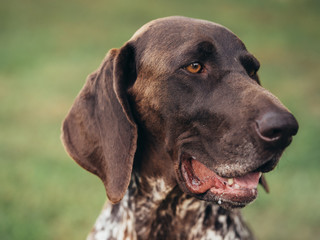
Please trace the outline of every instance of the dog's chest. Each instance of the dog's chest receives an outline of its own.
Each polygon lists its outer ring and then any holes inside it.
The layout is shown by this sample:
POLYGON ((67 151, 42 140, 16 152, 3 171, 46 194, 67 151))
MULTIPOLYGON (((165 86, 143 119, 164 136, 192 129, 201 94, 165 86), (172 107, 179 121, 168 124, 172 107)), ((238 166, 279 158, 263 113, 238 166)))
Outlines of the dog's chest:
POLYGON ((242 239, 252 239, 251 233, 242 220, 239 211, 232 212, 227 211, 216 205, 190 197, 178 191, 172 191, 169 193, 161 185, 152 189, 154 190, 145 196, 137 196, 131 188, 120 203, 115 205, 107 204, 98 218, 92 231, 88 237, 89 240, 133 240, 154 239, 162 240, 166 239, 171 240, 196 240, 223 239, 227 240, 242 239), (164 194, 168 195, 163 198, 164 194))

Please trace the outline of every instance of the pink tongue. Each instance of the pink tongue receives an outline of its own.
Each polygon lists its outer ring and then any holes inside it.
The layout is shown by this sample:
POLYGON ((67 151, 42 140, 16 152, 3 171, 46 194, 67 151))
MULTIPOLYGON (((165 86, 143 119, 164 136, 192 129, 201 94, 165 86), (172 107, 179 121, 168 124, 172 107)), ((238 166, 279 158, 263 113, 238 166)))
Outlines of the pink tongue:
MULTIPOLYGON (((226 186, 228 182, 228 178, 224 178, 219 176, 204 165, 198 161, 193 159, 191 163, 194 173, 195 177, 197 177, 199 181, 197 184, 198 191, 196 192, 204 192, 210 189, 211 188, 226 188, 226 186)), ((253 189, 257 187, 259 181, 260 175, 258 172, 257 173, 253 173, 245 174, 247 175, 241 177, 233 178, 234 182, 233 185, 237 184, 238 185, 242 188, 249 189, 253 189)))
POLYGON ((236 184, 238 184, 240 187, 252 189, 252 188, 256 188, 258 184, 260 176, 259 172, 254 172, 256 173, 250 173, 245 175, 245 176, 234 178, 235 185, 236 184))

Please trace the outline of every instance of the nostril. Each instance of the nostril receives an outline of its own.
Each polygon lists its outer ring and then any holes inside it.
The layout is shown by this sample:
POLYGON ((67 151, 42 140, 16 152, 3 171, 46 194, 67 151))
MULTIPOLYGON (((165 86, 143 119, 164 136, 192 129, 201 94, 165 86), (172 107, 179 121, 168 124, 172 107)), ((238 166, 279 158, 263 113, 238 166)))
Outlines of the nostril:
POLYGON ((287 112, 275 112, 271 111, 263 114, 256 122, 256 131, 261 140, 265 142, 278 143, 286 146, 292 141, 292 136, 296 134, 298 130, 298 124, 296 120, 293 115, 287 112))
POLYGON ((260 132, 262 136, 263 136, 269 139, 273 139, 281 137, 282 131, 280 128, 265 128, 264 130, 263 128, 261 132, 260 132))
POLYGON ((272 142, 277 140, 281 137, 282 133, 282 130, 279 128, 274 128, 266 126, 266 124, 261 124, 261 122, 257 121, 256 122, 256 132, 257 132, 259 137, 263 140, 267 142, 272 142))

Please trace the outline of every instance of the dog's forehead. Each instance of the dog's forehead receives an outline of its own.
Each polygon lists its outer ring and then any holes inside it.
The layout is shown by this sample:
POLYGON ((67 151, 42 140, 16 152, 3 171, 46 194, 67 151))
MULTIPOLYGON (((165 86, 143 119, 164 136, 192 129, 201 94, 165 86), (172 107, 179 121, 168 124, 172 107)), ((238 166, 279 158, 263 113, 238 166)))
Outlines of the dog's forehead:
POLYGON ((138 58, 139 66, 145 66, 161 68, 165 70, 165 65, 171 61, 178 57, 183 57, 185 53, 195 48, 200 42, 208 42, 212 43, 222 56, 233 59, 235 54, 239 51, 246 50, 245 46, 239 38, 228 29, 219 24, 208 21, 184 17, 168 17, 151 21, 140 28, 129 41, 134 44, 138 58))
POLYGON ((154 20, 146 24, 136 31, 136 32, 129 41, 134 42, 141 42, 144 47, 152 46, 158 48, 174 49, 178 46, 185 45, 189 43, 202 41, 205 40, 213 42, 217 45, 222 45, 226 46, 235 45, 243 49, 244 45, 240 39, 227 28, 219 24, 204 20, 176 16, 174 17, 167 17, 154 20))

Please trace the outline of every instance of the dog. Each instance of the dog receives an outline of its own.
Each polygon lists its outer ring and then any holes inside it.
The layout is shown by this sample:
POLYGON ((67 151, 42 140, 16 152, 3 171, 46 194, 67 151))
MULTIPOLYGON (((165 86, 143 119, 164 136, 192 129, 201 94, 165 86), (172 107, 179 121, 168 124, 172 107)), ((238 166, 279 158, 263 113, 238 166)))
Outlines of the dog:
POLYGON ((246 48, 240 39, 228 29, 214 22, 183 17, 168 17, 151 21, 138 30, 122 48, 110 50, 98 70, 90 75, 63 123, 62 139, 67 152, 80 166, 99 177, 104 184, 108 200, 88 238, 92 240, 121 239, 254 239, 253 235, 242 219, 240 209, 257 198, 257 186, 259 181, 267 191, 267 184, 262 174, 271 171, 277 164, 282 153, 298 130, 298 123, 286 107, 273 95, 261 86, 257 72, 260 66, 259 62, 246 48))

